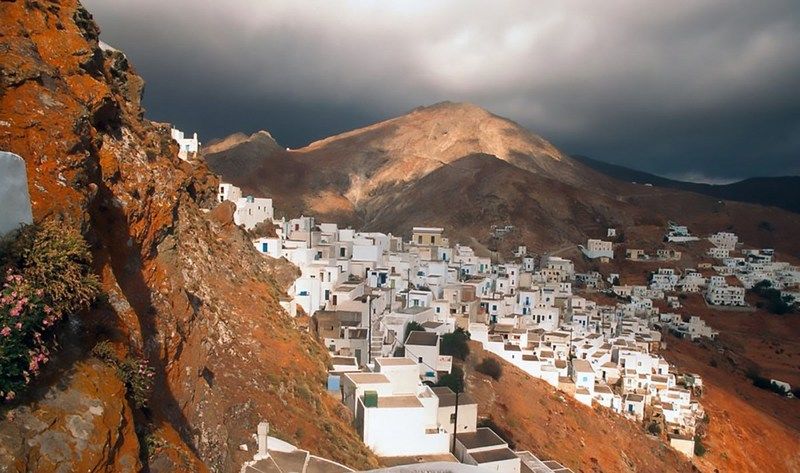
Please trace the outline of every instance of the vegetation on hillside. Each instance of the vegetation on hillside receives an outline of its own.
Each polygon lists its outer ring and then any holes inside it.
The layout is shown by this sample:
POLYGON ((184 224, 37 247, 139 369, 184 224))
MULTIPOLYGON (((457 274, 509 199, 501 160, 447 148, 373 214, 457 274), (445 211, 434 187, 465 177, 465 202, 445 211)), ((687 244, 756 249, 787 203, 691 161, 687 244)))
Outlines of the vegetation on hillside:
POLYGON ((469 353, 469 347, 468 343, 470 339, 470 333, 462 328, 458 327, 453 332, 442 335, 441 340, 441 354, 452 356, 463 361, 465 360, 469 353))
POLYGON ((0 298, 0 398, 8 402, 20 394, 51 358, 54 338, 61 321, 67 316, 88 307, 99 292, 99 283, 91 271, 91 257, 88 246, 77 229, 58 220, 49 220, 39 225, 29 225, 7 237, 0 245, 0 268, 4 277, 0 298))
POLYGON ((406 325, 405 332, 403 340, 404 341, 407 339, 411 332, 416 331, 420 331, 424 333, 425 329, 422 325, 417 322, 413 321, 411 321, 406 325))
POLYGON ((499 380, 502 375, 502 367, 498 361, 494 358, 490 357, 485 357, 480 363, 476 365, 475 369, 479 372, 491 377, 495 380, 499 380))
POLYGON ((761 389, 772 391, 783 396, 787 396, 790 391, 785 388, 785 387, 774 382, 769 378, 762 376, 759 367, 752 367, 747 371, 746 376, 752 381, 753 385, 761 389))
POLYGON ((450 373, 444 374, 439 377, 439 381, 434 385, 448 387, 454 392, 464 392, 464 372, 459 366, 453 365, 450 373))
POLYGON ((796 308, 796 302, 792 296, 786 295, 782 295, 780 290, 774 288, 769 280, 763 280, 753 286, 752 290, 763 299, 763 302, 759 302, 759 307, 764 307, 771 313, 780 315, 794 312, 796 308))
POLYGON ((130 356, 123 358, 118 357, 111 343, 107 341, 101 341, 92 349, 92 354, 103 361, 116 369, 118 375, 125 385, 128 396, 135 406, 139 408, 146 407, 152 391, 154 383, 154 370, 149 365, 146 359, 140 357, 130 356))

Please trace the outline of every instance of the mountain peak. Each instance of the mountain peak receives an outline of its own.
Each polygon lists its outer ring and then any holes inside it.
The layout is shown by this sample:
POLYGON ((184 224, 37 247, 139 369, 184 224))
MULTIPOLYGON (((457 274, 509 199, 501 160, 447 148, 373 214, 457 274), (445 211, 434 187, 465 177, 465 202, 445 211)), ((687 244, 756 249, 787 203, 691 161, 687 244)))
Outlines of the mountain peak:
POLYGON ((414 111, 424 111, 426 110, 431 111, 442 110, 473 113, 492 114, 485 109, 477 105, 470 102, 441 101, 430 105, 417 107, 414 111))
POLYGON ((283 149, 269 132, 265 130, 260 130, 249 135, 239 132, 228 136, 219 140, 215 140, 207 144, 203 150, 203 154, 210 154, 229 149, 238 146, 246 144, 257 144, 260 148, 264 148, 275 151, 283 149))

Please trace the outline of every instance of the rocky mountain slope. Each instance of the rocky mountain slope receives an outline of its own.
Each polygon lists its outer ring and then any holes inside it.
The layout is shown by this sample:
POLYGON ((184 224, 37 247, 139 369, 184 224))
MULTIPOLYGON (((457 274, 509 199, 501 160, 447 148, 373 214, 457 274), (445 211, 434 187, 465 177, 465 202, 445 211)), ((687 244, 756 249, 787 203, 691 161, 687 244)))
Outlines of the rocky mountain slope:
POLYGON ((470 104, 446 102, 419 108, 405 115, 319 141, 297 150, 285 150, 263 131, 250 137, 235 135, 203 151, 209 167, 225 179, 253 193, 274 197, 278 209, 291 216, 302 212, 368 229, 405 234, 415 225, 443 225, 462 242, 477 238, 480 243, 496 246, 499 242, 489 242, 490 226, 512 224, 518 227, 508 243, 523 243, 536 251, 549 251, 593 237, 605 237, 605 227, 664 226, 670 218, 695 227, 699 233, 733 229, 752 245, 776 246, 792 254, 800 254, 800 242, 790 236, 800 233, 800 216, 779 209, 728 201, 683 190, 638 185, 607 175, 559 151, 555 146, 515 123, 470 104))
POLYGON ((225 204, 206 214, 200 209, 212 205, 217 182, 207 168, 180 161, 167 127, 144 120, 140 100, 144 82, 136 75, 123 53, 100 45, 99 30, 89 13, 77 2, 21 1, 0 2, 0 148, 19 154, 27 163, 29 188, 36 220, 57 214, 80 226, 92 249, 95 267, 106 294, 92 311, 72 317, 59 354, 35 389, 6 407, 0 426, 0 471, 134 471, 142 465, 152 471, 198 470, 235 471, 241 460, 252 455, 252 433, 260 420, 270 420, 275 434, 312 451, 357 468, 377 464, 351 427, 344 409, 323 392, 327 352, 309 336, 298 331, 277 303, 286 283, 277 284, 273 272, 286 272, 258 256, 241 230, 232 224, 232 210, 225 204), (147 409, 132 409, 121 393, 124 389, 114 370, 104 368, 89 354, 96 341, 110 339, 118 351, 143 355, 155 369, 156 385, 147 409), (59 420, 52 429, 45 429, 55 412, 59 420), (239 450, 240 444, 251 444, 250 454, 239 450))

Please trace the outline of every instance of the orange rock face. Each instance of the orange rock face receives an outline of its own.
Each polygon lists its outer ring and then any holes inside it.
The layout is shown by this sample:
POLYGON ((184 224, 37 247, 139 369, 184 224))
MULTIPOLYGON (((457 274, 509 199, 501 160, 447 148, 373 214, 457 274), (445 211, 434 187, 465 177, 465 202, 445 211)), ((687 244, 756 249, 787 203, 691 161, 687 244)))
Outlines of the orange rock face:
POLYGON ((138 444, 134 429, 133 415, 125 400, 125 388, 112 369, 97 361, 78 362, 61 380, 60 384, 36 390, 34 401, 9 411, 4 422, 0 423, 0 464, 10 467, 8 471, 138 471, 141 467, 138 444))
MULTIPOLYGON (((98 27, 78 2, 13 1, 0 3, 0 147, 25 158, 35 219, 58 213, 81 226, 92 248, 96 267, 107 295, 90 314, 72 319, 80 328, 80 336, 63 342, 86 355, 95 341, 109 337, 120 347, 148 358, 156 373, 156 387, 148 409, 132 416, 124 408, 108 404, 125 398, 118 392, 102 402, 104 411, 117 410, 129 421, 119 433, 124 449, 95 452, 91 449, 62 463, 69 471, 82 471, 92 460, 99 470, 115 470, 126 457, 136 464, 140 456, 132 423, 138 431, 147 431, 167 445, 141 455, 153 470, 172 471, 202 469, 201 463, 216 471, 235 471, 248 454, 238 451, 238 445, 252 442, 250 436, 259 420, 268 419, 278 435, 312 451, 358 468, 377 464, 350 426, 344 410, 324 392, 326 351, 307 335, 299 333, 277 302, 282 290, 274 281, 275 265, 258 254, 240 229, 200 211, 211 204, 218 180, 201 164, 194 165, 177 159, 177 145, 170 139, 167 127, 144 120, 139 98, 144 85, 121 52, 100 48, 98 27)), ((82 371, 78 378, 100 386, 109 380, 97 370, 82 371)), ((21 469, 52 471, 48 465, 21 458, 21 469)), ((0 448, 6 448, 12 440, 2 438, 0 448)), ((22 398, 20 408, 33 400, 22 398)))

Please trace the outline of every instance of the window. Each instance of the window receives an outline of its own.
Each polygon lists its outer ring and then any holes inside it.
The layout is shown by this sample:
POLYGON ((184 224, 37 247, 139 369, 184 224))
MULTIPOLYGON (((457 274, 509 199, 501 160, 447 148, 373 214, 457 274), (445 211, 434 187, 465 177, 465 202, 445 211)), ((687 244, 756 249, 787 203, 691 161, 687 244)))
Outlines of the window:
POLYGON ((456 419, 455 414, 456 413, 452 413, 451 415, 450 413, 450 422, 451 424, 455 424, 456 419))
POLYGON ((423 362, 423 358, 422 357, 418 357, 418 363, 422 363, 423 362))

